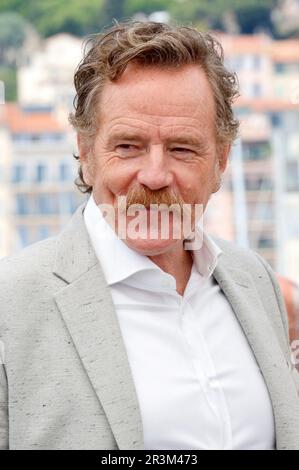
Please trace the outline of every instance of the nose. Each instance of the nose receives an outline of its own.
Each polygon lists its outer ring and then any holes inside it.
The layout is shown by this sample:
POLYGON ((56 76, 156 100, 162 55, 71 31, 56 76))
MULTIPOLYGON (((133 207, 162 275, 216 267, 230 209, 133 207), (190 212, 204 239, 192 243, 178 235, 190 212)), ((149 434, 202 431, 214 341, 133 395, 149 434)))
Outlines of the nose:
POLYGON ((171 185, 173 181, 173 175, 169 168, 169 163, 167 160, 167 155, 164 153, 162 145, 157 144, 151 146, 145 157, 143 166, 139 171, 137 175, 137 179, 138 183, 146 186, 152 190, 157 190, 171 185))

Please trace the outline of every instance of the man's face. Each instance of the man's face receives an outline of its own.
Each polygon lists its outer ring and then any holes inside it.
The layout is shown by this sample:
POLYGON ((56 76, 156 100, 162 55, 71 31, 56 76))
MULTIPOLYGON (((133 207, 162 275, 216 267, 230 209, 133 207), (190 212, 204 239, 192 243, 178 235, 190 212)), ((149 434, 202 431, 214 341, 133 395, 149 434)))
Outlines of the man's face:
MULTIPOLYGON (((110 82, 105 85, 101 97, 100 124, 90 154, 86 151, 79 136, 78 141, 81 161, 85 181, 92 186, 96 204, 110 204, 117 207, 118 196, 130 196, 133 202, 143 202, 146 206, 152 202, 183 202, 190 205, 194 210, 195 204, 201 204, 205 208, 211 194, 218 189, 220 177, 226 166, 228 147, 217 153, 215 137, 215 111, 213 94, 209 83, 203 70, 198 65, 189 65, 176 69, 172 68, 142 67, 131 63, 117 82, 110 82)), ((162 254, 174 248, 183 241, 174 237, 173 232, 174 216, 170 221, 169 237, 162 236, 160 228, 158 236, 152 237, 149 230, 141 236, 131 236, 127 233, 125 242, 134 249, 146 255, 162 254)), ((144 214, 153 213, 146 208, 144 214)), ((127 223, 132 219, 132 215, 127 217, 127 223)))

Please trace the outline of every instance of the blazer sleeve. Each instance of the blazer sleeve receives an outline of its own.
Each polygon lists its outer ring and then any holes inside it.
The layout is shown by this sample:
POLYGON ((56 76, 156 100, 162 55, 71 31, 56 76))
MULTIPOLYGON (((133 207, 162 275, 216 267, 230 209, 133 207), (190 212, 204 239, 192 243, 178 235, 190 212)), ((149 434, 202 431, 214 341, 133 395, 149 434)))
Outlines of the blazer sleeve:
POLYGON ((295 382, 298 394, 299 396, 299 373, 295 366, 295 362, 294 357, 292 353, 290 342, 289 329, 288 315, 286 309, 285 303, 280 287, 274 272, 269 265, 261 256, 257 255, 260 261, 265 268, 268 274, 271 281, 276 298, 279 308, 287 342, 289 346, 289 357, 288 364, 295 382))
POLYGON ((8 439, 8 401, 7 382, 6 373, 4 364, 1 363, 0 366, 0 450, 6 450, 9 448, 8 439))

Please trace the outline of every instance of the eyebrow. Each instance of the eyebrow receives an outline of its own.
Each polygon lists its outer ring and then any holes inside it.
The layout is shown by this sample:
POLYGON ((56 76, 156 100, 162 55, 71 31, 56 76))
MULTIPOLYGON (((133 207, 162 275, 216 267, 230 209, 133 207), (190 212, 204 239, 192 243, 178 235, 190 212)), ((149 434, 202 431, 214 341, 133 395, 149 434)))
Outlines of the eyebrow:
MULTIPOLYGON (((205 142, 201 138, 197 138, 192 136, 179 136, 169 137, 165 139, 167 144, 171 143, 178 144, 187 145, 191 145, 202 148, 207 146, 205 142)), ((145 135, 135 133, 127 132, 118 132, 111 135, 108 140, 108 143, 111 144, 115 143, 117 140, 138 141, 146 141, 147 139, 145 135)))
POLYGON ((109 144, 114 143, 119 140, 139 141, 145 141, 146 139, 147 138, 143 135, 140 135, 136 133, 128 132, 118 132, 113 134, 108 138, 108 142, 109 144))
POLYGON ((198 147, 203 147, 206 145, 202 138, 198 138, 191 136, 177 136, 175 137, 166 139, 167 144, 168 143, 172 143, 186 145, 192 145, 198 147))

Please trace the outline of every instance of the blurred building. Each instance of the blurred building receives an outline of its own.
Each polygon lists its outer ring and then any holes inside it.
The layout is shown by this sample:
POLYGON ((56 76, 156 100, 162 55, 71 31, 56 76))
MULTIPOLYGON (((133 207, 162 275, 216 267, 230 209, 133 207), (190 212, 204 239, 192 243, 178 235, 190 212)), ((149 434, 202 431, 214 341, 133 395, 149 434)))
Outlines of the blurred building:
POLYGON ((1 176, 0 193, 0 256, 4 256, 39 240, 58 233, 82 200, 82 196, 74 188, 74 181, 76 170, 72 157, 73 143, 71 137, 60 124, 51 110, 45 108, 21 107, 16 104, 7 104, 0 107, 0 172, 1 176))
POLYGON ((255 36, 217 34, 223 46, 228 67, 237 72, 241 94, 235 105, 235 111, 241 123, 241 155, 238 161, 235 155, 236 149, 232 149, 230 168, 226 176, 222 193, 214 200, 207 220, 216 235, 232 234, 231 238, 258 251, 276 270, 294 281, 299 282, 299 105, 299 40, 275 41, 263 34, 255 36), (230 212, 232 217, 217 226, 217 220, 213 215, 220 214, 224 203, 232 204, 233 209, 224 209, 226 216, 230 212), (235 165, 239 166, 239 171, 235 171, 235 165))
POLYGON ((221 33, 215 33, 224 48, 226 64, 229 68, 237 73, 240 85, 242 99, 284 99, 289 102, 293 101, 292 97, 295 93, 297 97, 297 104, 299 103, 298 84, 299 62, 299 39, 279 40, 275 40, 265 34, 251 35, 229 35, 221 33))
POLYGON ((23 63, 18 69, 17 79, 18 87, 18 101, 23 106, 41 105, 55 108, 56 112, 62 111, 62 119, 65 119, 65 114, 71 109, 75 91, 73 85, 73 78, 75 69, 82 57, 82 39, 65 33, 61 33, 43 40, 40 44, 40 49, 24 56, 23 63))
POLYGON ((18 103, 11 103, 0 106, 0 222, 0 257, 11 253, 27 245, 46 237, 56 234, 67 221, 76 208, 82 201, 82 197, 73 184, 77 170, 72 155, 75 147, 72 133, 67 121, 68 114, 72 107, 75 91, 73 85, 74 71, 82 56, 82 39, 68 34, 58 34, 40 41, 31 48, 27 48, 19 65, 17 74, 18 92, 18 103))

